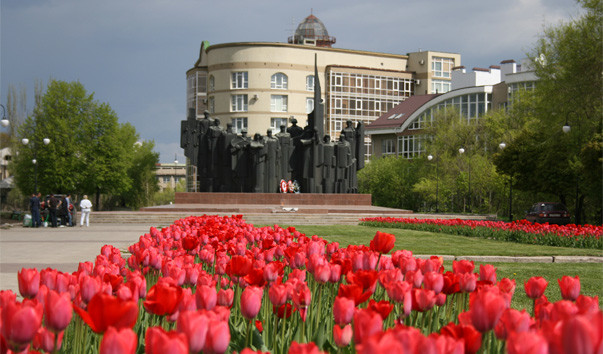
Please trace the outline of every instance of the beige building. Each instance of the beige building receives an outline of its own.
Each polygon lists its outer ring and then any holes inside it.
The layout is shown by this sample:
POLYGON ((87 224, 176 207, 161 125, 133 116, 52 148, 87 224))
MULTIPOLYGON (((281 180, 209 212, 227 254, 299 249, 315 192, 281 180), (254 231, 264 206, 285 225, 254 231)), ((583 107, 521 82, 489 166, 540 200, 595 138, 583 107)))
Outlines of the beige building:
POLYGON ((181 180, 186 178, 186 164, 176 161, 173 163, 160 163, 156 164, 155 172, 158 183, 160 190, 165 190, 163 189, 170 188, 175 189, 176 186, 181 180))
MULTIPOLYGON (((447 91, 451 89, 451 68, 462 64, 460 54, 429 51, 401 54, 380 53, 358 50, 331 48, 336 39, 330 36, 321 21, 311 14, 300 24, 288 43, 247 42, 210 45, 206 40, 202 42, 198 59, 192 68, 187 71, 187 108, 195 108, 197 117, 201 118, 205 109, 220 120, 223 127, 230 122, 238 133, 245 128, 251 137, 255 132, 265 135, 269 128, 276 134, 282 124, 289 126, 291 118, 295 118, 300 126, 305 126, 308 114, 313 110, 314 68, 316 58, 325 107, 325 131, 333 140, 337 139, 347 120, 367 125, 412 95, 447 91)), ((188 191, 195 191, 194 166, 188 169, 189 182, 188 191)), ((370 138, 366 136, 367 158, 371 153, 370 138)))

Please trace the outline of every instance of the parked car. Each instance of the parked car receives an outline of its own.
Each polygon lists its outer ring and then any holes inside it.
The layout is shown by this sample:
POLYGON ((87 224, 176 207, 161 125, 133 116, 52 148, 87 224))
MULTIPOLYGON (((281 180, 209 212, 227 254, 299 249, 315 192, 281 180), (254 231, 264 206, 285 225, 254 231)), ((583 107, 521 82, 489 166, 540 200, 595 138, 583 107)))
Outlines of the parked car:
POLYGON ((570 214, 567 208, 564 204, 556 202, 539 202, 534 204, 533 204, 530 210, 526 212, 525 219, 532 222, 541 223, 545 223, 554 224, 565 225, 570 223, 570 214))

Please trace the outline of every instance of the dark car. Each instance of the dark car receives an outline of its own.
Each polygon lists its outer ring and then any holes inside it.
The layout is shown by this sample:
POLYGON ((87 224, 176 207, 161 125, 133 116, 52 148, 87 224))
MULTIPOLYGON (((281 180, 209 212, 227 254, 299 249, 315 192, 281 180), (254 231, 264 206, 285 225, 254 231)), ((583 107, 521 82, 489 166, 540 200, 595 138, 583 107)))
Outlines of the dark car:
POLYGON ((570 214, 567 208, 564 204, 556 202, 539 202, 532 205, 531 209, 526 213, 526 220, 533 222, 540 223, 545 223, 554 224, 565 225, 570 223, 570 214))

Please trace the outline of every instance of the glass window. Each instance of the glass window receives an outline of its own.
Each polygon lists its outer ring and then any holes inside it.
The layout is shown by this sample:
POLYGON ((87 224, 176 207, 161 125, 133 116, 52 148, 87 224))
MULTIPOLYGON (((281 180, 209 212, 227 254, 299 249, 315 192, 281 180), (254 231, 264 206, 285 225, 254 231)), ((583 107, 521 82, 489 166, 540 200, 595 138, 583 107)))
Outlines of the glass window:
POLYGON ((212 95, 212 97, 209 97, 208 102, 208 109, 210 113, 215 113, 215 99, 212 95))
POLYGON ((271 95, 271 112, 287 112, 287 103, 288 99, 287 95, 271 95))
POLYGON ((274 89, 288 89, 288 79, 286 75, 282 73, 277 73, 271 76, 271 88, 274 89))
POLYGON ((273 134, 280 132, 280 126, 283 125, 287 126, 288 122, 288 119, 286 118, 271 118, 271 127, 273 134))
POLYGON ((450 91, 451 89, 451 83, 450 81, 440 80, 432 80, 432 93, 445 93, 450 91))
POLYGON ((314 98, 306 98, 306 113, 311 113, 314 109, 314 98))
POLYGON ((451 76, 452 67, 454 67, 454 61, 452 58, 434 57, 432 59, 432 76, 437 77, 450 78, 451 76))
POLYGON ((233 128, 235 133, 240 134, 242 130, 243 129, 247 129, 248 125, 247 124, 247 118, 245 117, 243 118, 232 118, 232 122, 233 128))
POLYGON ((245 95, 232 95, 231 98, 231 111, 234 112, 246 112, 248 109, 248 95, 244 94, 245 95))
POLYGON ((391 155, 396 153, 395 148, 395 144, 394 139, 384 139, 382 142, 382 154, 385 155, 391 155))
POLYGON ((233 72, 232 74, 232 78, 231 83, 232 89, 247 89, 248 87, 248 73, 246 72, 233 72))
POLYGON ((314 75, 308 75, 306 78, 306 90, 309 91, 314 91, 315 81, 315 79, 314 75))
POLYGON ((209 77, 209 90, 210 92, 215 90, 215 79, 213 75, 209 77))

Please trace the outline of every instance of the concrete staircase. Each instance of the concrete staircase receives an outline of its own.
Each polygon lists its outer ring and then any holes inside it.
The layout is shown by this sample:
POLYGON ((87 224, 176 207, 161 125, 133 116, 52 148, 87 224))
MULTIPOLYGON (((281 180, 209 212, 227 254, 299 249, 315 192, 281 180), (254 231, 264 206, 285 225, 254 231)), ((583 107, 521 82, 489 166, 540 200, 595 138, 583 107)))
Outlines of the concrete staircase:
POLYGON ((138 211, 122 211, 92 212, 90 218, 90 223, 113 223, 136 224, 147 224, 150 226, 166 226, 171 224, 176 220, 194 215, 199 216, 206 214, 209 215, 236 215, 241 214, 248 223, 256 225, 272 225, 277 224, 282 226, 297 225, 358 225, 360 218, 385 216, 390 217, 418 218, 421 219, 428 218, 451 219, 461 218, 461 219, 484 220, 491 219, 493 216, 485 215, 429 214, 413 214, 405 213, 384 215, 380 213, 326 213, 322 214, 312 213, 283 212, 265 213, 200 212, 192 210, 194 211, 162 212, 138 211))

